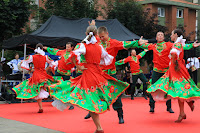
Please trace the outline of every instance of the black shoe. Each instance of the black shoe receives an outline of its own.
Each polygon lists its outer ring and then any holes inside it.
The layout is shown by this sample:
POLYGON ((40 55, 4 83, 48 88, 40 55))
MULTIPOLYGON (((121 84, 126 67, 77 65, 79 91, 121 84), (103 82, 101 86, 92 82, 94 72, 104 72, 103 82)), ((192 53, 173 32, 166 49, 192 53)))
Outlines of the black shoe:
POLYGON ((89 113, 85 116, 84 120, 85 119, 89 119, 91 116, 89 113))
POLYGON ((70 106, 68 110, 73 110, 74 108, 74 106, 70 106))
POLYGON ((166 110, 170 113, 174 113, 174 111, 170 108, 169 108, 166 110))
POLYGON ((154 113, 154 108, 151 107, 149 112, 154 113))
POLYGON ((143 97, 147 100, 148 100, 146 95, 143 95, 143 97))
POLYGON ((118 116, 119 120, 119 124, 123 124, 124 123, 123 114, 123 109, 121 108, 119 109, 117 109, 118 116))
POLYGON ((123 117, 119 117, 119 124, 123 124, 124 122, 123 117))
POLYGON ((134 96, 131 96, 131 100, 134 100, 134 96))

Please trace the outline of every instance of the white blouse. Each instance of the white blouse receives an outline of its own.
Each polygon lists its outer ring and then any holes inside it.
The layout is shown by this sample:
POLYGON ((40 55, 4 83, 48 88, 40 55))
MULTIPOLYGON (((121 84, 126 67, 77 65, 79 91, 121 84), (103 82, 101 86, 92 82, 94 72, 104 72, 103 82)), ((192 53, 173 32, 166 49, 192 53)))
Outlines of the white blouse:
MULTIPOLYGON (((22 61, 21 67, 24 69, 30 70, 28 69, 30 69, 29 64, 29 63, 33 62, 33 57, 31 54, 28 58, 28 59, 22 61)), ((55 71, 56 65, 56 63, 52 60, 49 59, 47 55, 45 55, 46 59, 46 61, 49 65, 49 67, 53 68, 55 71)))
MULTIPOLYGON (((104 46, 98 45, 101 47, 102 51, 100 65, 110 65, 112 62, 114 58, 113 56, 108 54, 103 47, 104 46)), ((72 52, 77 56, 78 63, 80 63, 81 54, 84 55, 86 54, 86 49, 84 44, 82 43, 80 43, 80 47, 72 52)))

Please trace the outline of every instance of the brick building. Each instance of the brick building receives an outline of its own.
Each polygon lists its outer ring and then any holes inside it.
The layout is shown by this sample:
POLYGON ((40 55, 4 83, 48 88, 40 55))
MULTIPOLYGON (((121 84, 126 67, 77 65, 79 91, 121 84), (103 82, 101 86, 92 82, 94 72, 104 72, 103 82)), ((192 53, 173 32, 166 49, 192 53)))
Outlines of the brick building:
MULTIPOLYGON (((37 21, 38 21, 35 17, 34 19, 34 15, 32 13, 29 18, 29 25, 31 30, 35 30, 37 27, 37 21)), ((36 5, 39 7, 44 7, 44 5, 43 1, 45 2, 47 0, 34 0, 33 1, 35 4, 36 5)))
MULTIPOLYGON (((199 4, 184 0, 137 0, 140 4, 144 5, 144 8, 148 9, 147 8, 151 9, 151 13, 158 13, 158 16, 159 24, 168 27, 169 31, 171 31, 180 25, 184 26, 185 31, 186 35, 188 35, 193 32, 197 31, 197 23, 198 25, 197 17, 197 13, 196 13, 200 8, 199 4)), ((196 34, 194 34, 191 36, 191 40, 194 40, 196 36, 196 34)))
MULTIPOLYGON (((200 13, 197 9, 196 15, 197 19, 196 17, 196 32, 198 30, 200 33, 200 13)), ((186 0, 186 1, 194 3, 200 5, 200 0, 186 0)), ((200 35, 198 35, 198 39, 197 37, 195 38, 199 40, 200 39, 200 35)))

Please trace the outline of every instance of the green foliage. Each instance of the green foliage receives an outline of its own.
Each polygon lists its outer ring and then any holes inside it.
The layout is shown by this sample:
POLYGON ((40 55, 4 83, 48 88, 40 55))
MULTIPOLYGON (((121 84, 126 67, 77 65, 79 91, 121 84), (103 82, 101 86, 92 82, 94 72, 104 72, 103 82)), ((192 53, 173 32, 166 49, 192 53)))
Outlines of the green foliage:
POLYGON ((156 18, 157 16, 157 14, 152 14, 154 15, 150 16, 150 10, 148 10, 144 11, 142 5, 132 0, 105 0, 105 1, 107 4, 107 8, 104 7, 104 9, 107 14, 107 19, 112 19, 116 18, 117 19, 126 27, 131 31, 134 33, 135 33, 140 36, 144 36, 146 38, 151 38, 155 37, 156 33, 159 31, 167 32, 167 28, 164 26, 158 25, 157 22, 158 22, 156 18))
MULTIPOLYGON (((31 12, 30 10, 34 4, 29 4, 33 1, 29 0, 1 0, 0 3, 0 50, 4 39, 5 40, 6 40, 16 35, 19 35, 23 33, 23 30, 22 30, 28 21, 31 12)), ((14 58, 15 53, 19 53, 20 57, 23 56, 23 52, 22 51, 10 50, 6 50, 4 56, 7 60, 15 59, 14 58)))
POLYGON ((1 42, 6 39, 10 38, 15 35, 18 35, 22 33, 22 29, 25 25, 25 24, 28 20, 30 13, 30 0, 1 0, 0 3, 0 42, 1 42))
POLYGON ((88 0, 47 0, 45 3, 45 8, 40 8, 40 13, 39 11, 40 17, 40 19, 43 24, 49 17, 53 15, 66 17, 69 18, 82 18, 86 17, 91 18, 96 18, 98 15, 99 11, 95 10, 97 9, 97 1, 93 0, 95 1, 88 2, 88 0))

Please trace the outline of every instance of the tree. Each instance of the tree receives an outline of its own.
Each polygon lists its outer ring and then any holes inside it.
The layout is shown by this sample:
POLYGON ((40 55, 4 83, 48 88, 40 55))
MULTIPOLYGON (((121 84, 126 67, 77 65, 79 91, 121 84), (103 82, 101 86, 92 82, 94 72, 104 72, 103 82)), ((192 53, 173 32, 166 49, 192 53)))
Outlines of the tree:
POLYGON ((142 6, 142 5, 132 0, 105 0, 106 4, 106 8, 105 6, 104 9, 107 15, 106 18, 108 19, 112 19, 116 18, 126 27, 131 31, 135 33, 140 36, 144 36, 146 38, 151 38, 155 37, 156 33, 159 31, 167 32, 167 28, 158 24, 157 16, 157 14, 152 14, 154 15, 150 16, 150 10, 146 10, 145 12, 142 6))
POLYGON ((40 8, 40 17, 41 23, 44 23, 49 17, 53 15, 66 17, 69 18, 85 18, 83 17, 96 18, 98 15, 99 11, 98 11, 96 6, 97 1, 93 0, 94 1, 82 0, 48 0, 45 2, 45 6, 44 8, 40 8))
POLYGON ((30 13, 30 9, 31 5, 30 4, 31 0, 1 0, 0 3, 0 43, 4 42, 2 41, 4 40, 12 37, 12 36, 21 34, 23 32, 22 29, 25 25, 25 24, 28 20, 30 13))

